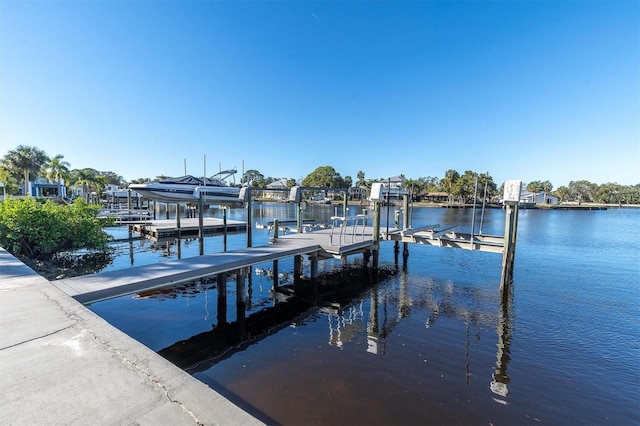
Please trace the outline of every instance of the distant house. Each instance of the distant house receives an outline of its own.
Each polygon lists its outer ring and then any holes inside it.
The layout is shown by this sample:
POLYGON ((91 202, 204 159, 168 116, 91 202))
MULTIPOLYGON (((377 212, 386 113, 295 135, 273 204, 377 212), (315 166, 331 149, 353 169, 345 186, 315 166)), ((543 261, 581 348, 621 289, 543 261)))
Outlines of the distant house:
POLYGON ((354 186, 349 188, 349 199, 356 200, 362 200, 366 198, 369 192, 369 189, 365 186, 354 186))
POLYGON ((288 199, 289 195, 288 188, 288 178, 282 178, 269 184, 267 184, 265 189, 263 192, 263 197, 279 200, 284 200, 288 199))
POLYGON ((445 202, 449 201, 449 197, 447 193, 445 192, 429 192, 423 197, 424 201, 431 202, 437 202, 435 203, 445 202))
POLYGON ((38 197, 43 197, 56 198, 54 197, 66 198, 67 194, 64 179, 59 183, 55 182, 51 182, 46 179, 47 178, 37 177, 34 181, 30 182, 29 181, 30 189, 29 193, 33 196, 38 197))
POLYGON ((404 184, 406 179, 402 176, 394 176, 387 179, 384 179, 377 181, 382 184, 383 190, 385 197, 389 203, 396 202, 400 201, 407 192, 404 188, 404 184))
POLYGON ((391 189, 399 189, 404 187, 404 183, 406 179, 402 176, 394 176, 384 180, 379 181, 382 183, 384 187, 388 187, 391 189))
POLYGON ((559 198, 555 196, 545 192, 533 192, 522 190, 520 196, 520 203, 527 205, 555 205, 559 204, 559 198))

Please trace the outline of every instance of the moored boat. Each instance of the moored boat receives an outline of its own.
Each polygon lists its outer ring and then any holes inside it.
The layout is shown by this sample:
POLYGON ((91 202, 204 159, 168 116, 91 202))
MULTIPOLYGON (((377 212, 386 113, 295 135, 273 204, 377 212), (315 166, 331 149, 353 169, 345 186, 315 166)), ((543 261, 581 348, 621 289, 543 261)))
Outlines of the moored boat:
POLYGON ((197 203, 201 195, 204 202, 218 204, 231 204, 240 202, 239 198, 240 188, 227 185, 220 176, 224 175, 228 176, 236 172, 235 170, 228 170, 206 178, 189 175, 178 177, 172 177, 161 180, 157 182, 148 182, 140 184, 130 184, 129 188, 140 194, 145 198, 157 201, 179 203, 197 203))

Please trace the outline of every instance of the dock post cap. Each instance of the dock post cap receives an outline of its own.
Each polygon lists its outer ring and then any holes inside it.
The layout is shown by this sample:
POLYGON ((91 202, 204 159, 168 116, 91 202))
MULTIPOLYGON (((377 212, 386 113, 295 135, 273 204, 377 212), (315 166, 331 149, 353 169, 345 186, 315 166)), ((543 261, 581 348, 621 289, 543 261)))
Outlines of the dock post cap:
POLYGON ((302 194, 301 187, 297 186, 293 186, 290 190, 289 201, 295 202, 297 203, 301 202, 302 194))
POLYGON ((374 182, 376 183, 372 183, 372 185, 369 199, 372 201, 377 202, 383 201, 382 191, 383 185, 383 184, 379 182, 374 182))
POLYGON ((241 187, 238 198, 240 198, 238 199, 245 202, 249 200, 250 195, 251 189, 252 188, 244 186, 246 187, 241 187))
POLYGON ((520 194, 521 190, 522 182, 521 180, 507 180, 504 184, 504 190, 503 201, 506 203, 518 203, 520 199, 520 194))

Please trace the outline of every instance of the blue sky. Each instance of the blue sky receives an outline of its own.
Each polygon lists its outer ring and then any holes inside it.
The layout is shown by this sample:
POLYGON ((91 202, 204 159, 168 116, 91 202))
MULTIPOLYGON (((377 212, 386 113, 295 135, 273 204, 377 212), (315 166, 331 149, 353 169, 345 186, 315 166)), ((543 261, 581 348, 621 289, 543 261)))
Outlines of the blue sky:
POLYGON ((443 176, 446 170, 489 172, 499 186, 505 179, 550 180, 556 188, 573 180, 640 184, 640 1, 338 1, 324 2, 302 1, 0 1, 0 156, 20 144, 37 146, 51 156, 61 153, 74 169, 87 167, 119 173, 126 179, 184 174, 185 161, 188 173, 202 175, 205 155, 207 175, 225 168, 256 169, 268 176, 300 179, 320 166, 331 165, 344 177, 364 171, 366 178, 443 176))

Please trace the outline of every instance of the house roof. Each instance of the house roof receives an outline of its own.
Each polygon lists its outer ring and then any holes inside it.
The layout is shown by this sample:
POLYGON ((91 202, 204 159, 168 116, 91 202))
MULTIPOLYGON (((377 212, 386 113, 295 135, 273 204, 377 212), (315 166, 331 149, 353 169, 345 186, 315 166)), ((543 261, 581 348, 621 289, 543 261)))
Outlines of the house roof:
POLYGON ((406 179, 405 177, 398 175, 397 176, 393 176, 386 179, 381 179, 377 181, 384 184, 389 182, 394 183, 403 183, 406 179))
POLYGON ((266 185, 267 188, 287 188, 287 179, 285 178, 283 178, 266 185))

